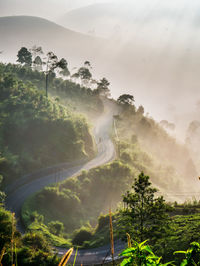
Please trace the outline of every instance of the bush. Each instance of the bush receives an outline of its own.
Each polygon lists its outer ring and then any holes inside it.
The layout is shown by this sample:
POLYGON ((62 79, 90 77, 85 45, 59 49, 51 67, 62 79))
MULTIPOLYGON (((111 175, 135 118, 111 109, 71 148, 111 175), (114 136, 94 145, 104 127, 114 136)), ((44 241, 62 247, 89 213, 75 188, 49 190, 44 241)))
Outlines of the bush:
POLYGON ((52 221, 48 223, 48 226, 51 233, 56 235, 58 236, 62 234, 64 230, 64 226, 62 222, 58 221, 52 221))
POLYGON ((98 225, 96 231, 97 232, 104 228, 105 227, 109 225, 109 215, 100 215, 98 219, 98 225))
POLYGON ((72 241, 73 245, 82 245, 84 241, 88 241, 91 240, 92 236, 92 233, 89 228, 86 228, 84 227, 80 229, 76 231, 76 232, 72 241))
POLYGON ((22 239, 22 243, 26 246, 30 247, 31 248, 35 251, 40 251, 40 250, 48 252, 50 251, 50 248, 48 243, 45 237, 40 233, 27 233, 22 239))
POLYGON ((129 163, 132 161, 131 155, 126 151, 124 151, 123 153, 122 151, 120 158, 121 156, 121 158, 124 162, 129 163))

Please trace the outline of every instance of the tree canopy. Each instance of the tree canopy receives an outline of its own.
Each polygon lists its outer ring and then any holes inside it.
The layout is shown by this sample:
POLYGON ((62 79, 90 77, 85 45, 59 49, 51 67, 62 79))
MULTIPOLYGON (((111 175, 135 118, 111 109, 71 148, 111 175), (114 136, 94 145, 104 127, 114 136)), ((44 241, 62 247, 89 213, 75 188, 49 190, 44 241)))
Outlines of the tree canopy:
POLYGON ((25 47, 23 47, 18 51, 17 58, 18 58, 17 61, 18 62, 22 64, 27 66, 31 66, 32 64, 32 55, 30 51, 27 51, 29 50, 25 47))
POLYGON ((134 96, 133 96, 129 94, 122 94, 122 96, 121 94, 117 100, 118 103, 124 105, 132 105, 135 100, 134 101, 134 96))

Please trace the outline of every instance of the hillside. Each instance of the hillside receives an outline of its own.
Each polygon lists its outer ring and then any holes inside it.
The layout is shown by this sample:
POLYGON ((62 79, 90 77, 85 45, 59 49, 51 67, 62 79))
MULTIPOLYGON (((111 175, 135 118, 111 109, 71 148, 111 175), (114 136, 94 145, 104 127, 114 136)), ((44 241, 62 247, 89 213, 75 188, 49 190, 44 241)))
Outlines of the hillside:
MULTIPOLYGON (((69 108, 61 106, 57 102, 47 99, 42 91, 39 91, 31 82, 31 77, 26 84, 16 77, 9 67, 0 63, 0 111, 1 115, 0 120, 1 125, 0 134, 0 173, 4 178, 4 182, 8 184, 17 178, 27 173, 33 172, 39 169, 59 163, 66 162, 82 159, 86 159, 94 155, 93 142, 90 132, 89 126, 86 120, 83 116, 73 113, 69 108)), ((35 73, 32 72, 32 79, 35 73)))
MULTIPOLYGON (((162 193, 167 196, 168 189, 179 193, 185 189, 191 189, 188 184, 192 185, 193 177, 197 175, 192 161, 185 147, 180 145, 161 128, 151 117, 145 116, 143 107, 136 108, 134 104, 134 97, 128 94, 128 98, 133 103, 128 102, 126 93, 117 100, 106 100, 111 109, 109 114, 115 114, 114 119, 113 138, 115 145, 118 159, 108 164, 86 171, 82 171, 78 176, 69 178, 63 182, 57 182, 33 195, 24 204, 21 215, 25 224, 30 232, 22 237, 16 232, 17 237, 21 242, 17 243, 19 250, 15 251, 19 254, 23 254, 23 258, 19 256, 19 261, 24 261, 24 248, 28 250, 35 249, 31 245, 33 240, 43 244, 36 248, 36 252, 26 255, 25 259, 35 261, 39 252, 38 261, 41 262, 43 252, 46 252, 45 264, 48 260, 59 261, 56 256, 52 258, 51 249, 46 250, 42 246, 45 241, 44 235, 50 245, 67 248, 73 245, 79 245, 86 248, 91 247, 98 247, 108 242, 108 216, 102 216, 96 221, 101 212, 107 213, 108 206, 112 204, 112 209, 122 206, 121 199, 121 195, 131 188, 136 176, 142 171, 150 175, 152 182, 161 189, 162 193)), ((29 66, 25 66, 9 64, 0 64, 0 95, 1 103, 0 107, 1 115, 0 146, 1 150, 0 165, 0 172, 7 182, 11 182, 20 175, 42 167, 66 161, 73 161, 80 158, 87 158, 94 155, 92 139, 87 121, 81 116, 72 112, 75 105, 83 99, 82 105, 87 105, 86 111, 102 113, 102 104, 98 95, 91 89, 61 78, 51 77, 49 89, 50 95, 60 96, 62 104, 50 96, 48 100, 44 95, 44 72, 33 71, 29 66), (71 100, 73 107, 68 106, 71 100)), ((181 228, 185 222, 188 236, 181 247, 186 248, 192 240, 188 227, 189 221, 194 220, 192 226, 193 230, 197 230, 196 221, 200 221, 198 216, 175 217, 176 220, 170 218, 170 228, 168 228, 169 239, 165 240, 159 233, 156 239, 152 238, 150 243, 156 243, 155 250, 159 250, 166 243, 171 245, 171 241, 176 240, 173 250, 177 249, 180 239, 174 237, 173 228, 183 233, 181 228)), ((12 214, 1 208, 0 213, 0 223, 12 224, 12 214)), ((118 227, 118 212, 114 218, 115 237, 119 237, 118 227)), ((5 238, 5 229, 2 228, 2 237, 4 242, 9 242, 12 234, 8 233, 9 239, 5 238)), ((160 251, 160 255, 171 256, 172 250, 160 251)), ((185 213, 193 213, 192 209, 185 208, 185 213)), ((124 238, 126 230, 120 237, 124 238)), ((5 255, 4 260, 10 261, 5 255)), ((100 146, 103 140, 99 139, 100 146)), ((177 203, 171 204, 177 207, 177 203)))
POLYGON ((1 48, 4 52, 2 57, 11 56, 16 58, 15 52, 24 45, 30 47, 36 44, 42 46, 46 50, 53 50, 59 55, 65 55, 69 58, 78 59, 84 58, 82 59, 84 60, 92 54, 94 55, 98 51, 99 45, 101 45, 102 40, 91 37, 86 35, 71 31, 48 20, 41 18, 37 17, 25 16, 11 16, 7 17, 0 17, 0 35, 5 37, 1 41, 1 48))
MULTIPOLYGON (((199 61, 197 60, 199 43, 198 32, 198 28, 195 23, 197 19, 193 13, 195 6, 191 9, 189 18, 182 25, 182 20, 188 14, 184 14, 181 21, 177 8, 172 15, 168 10, 170 8, 170 2, 165 8, 165 4, 155 5, 156 1, 151 2, 152 12, 145 10, 145 0, 141 6, 131 7, 126 17, 127 8, 125 5, 118 9, 114 6, 107 5, 97 8, 94 6, 89 7, 89 12, 85 9, 74 10, 69 16, 69 20, 77 23, 76 31, 81 30, 81 26, 86 28, 82 31, 87 33, 97 27, 94 20, 93 14, 96 14, 96 18, 100 29, 108 29, 120 24, 121 29, 116 26, 116 30, 109 40, 104 40, 68 30, 52 22, 36 17, 21 16, 5 17, 0 18, 0 34, 5 37, 1 40, 0 52, 2 49, 1 60, 16 61, 16 53, 22 46, 31 47, 35 44, 43 47, 45 51, 51 50, 59 56, 64 57, 71 62, 70 69, 88 60, 95 66, 95 73, 99 76, 106 76, 111 84, 111 89, 113 97, 117 97, 125 90, 134 95, 139 102, 143 102, 147 110, 152 114, 155 119, 168 119, 178 124, 178 131, 183 139, 184 137, 184 131, 183 126, 186 127, 193 119, 195 111, 196 102, 200 97, 198 86, 198 75, 199 61), (158 12, 162 12, 164 20, 156 15, 158 12), (128 27, 123 26, 122 20, 128 22, 128 27), (180 115, 184 108, 184 117, 180 115), (181 28, 185 25, 185 31, 181 28), (104 21, 102 25, 102 17, 104 21), (178 102, 175 100, 179 98, 178 102)), ((187 10, 187 2, 182 2, 181 7, 184 11, 187 10)), ((67 24, 73 26, 68 20, 67 24)), ((99 36, 97 30, 95 35, 99 36)))
MULTIPOLYGON (((167 201, 172 202, 176 200, 182 202, 187 199, 198 195, 198 188, 197 172, 193 162, 185 146, 180 144, 173 138, 157 123, 151 118, 145 116, 143 107, 136 108, 134 104, 129 104, 125 102, 116 101, 110 100, 110 106, 118 111, 118 115, 114 115, 113 139, 115 146, 118 160, 102 166, 86 171, 82 171, 81 174, 54 185, 46 187, 41 191, 26 201, 22 209, 22 216, 24 223, 28 229, 44 231, 43 225, 48 226, 49 222, 57 220, 64 225, 64 231, 68 236, 70 242, 81 227, 94 232, 97 222, 97 218, 102 213, 106 214, 108 211, 108 207, 111 203, 113 210, 119 208, 122 194, 129 189, 137 175, 142 172, 149 175, 152 182, 159 190, 167 201), (44 217, 43 222, 38 224, 37 219, 38 214, 44 217), (57 210, 52 213, 52 209, 57 210), (62 204, 62 208, 58 207, 62 204), (51 202, 48 204, 50 198, 51 202)), ((106 244, 101 237, 94 245, 106 244)))

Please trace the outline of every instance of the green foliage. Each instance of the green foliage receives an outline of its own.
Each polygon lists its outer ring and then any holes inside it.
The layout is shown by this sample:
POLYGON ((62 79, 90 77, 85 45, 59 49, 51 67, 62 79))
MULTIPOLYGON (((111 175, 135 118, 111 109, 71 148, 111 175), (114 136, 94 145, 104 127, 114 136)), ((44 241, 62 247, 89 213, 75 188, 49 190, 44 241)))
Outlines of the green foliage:
POLYGON ((7 211, 2 207, 0 207, 0 249, 1 251, 4 246, 9 245, 12 237, 12 230, 16 231, 16 221, 14 221, 14 227, 13 229, 12 218, 12 214, 8 211, 7 211))
POLYGON ((53 232, 52 229, 53 228, 49 227, 42 223, 40 223, 36 220, 29 225, 28 230, 29 231, 35 233, 39 233, 43 235, 49 241, 47 242, 53 246, 65 247, 67 248, 71 246, 71 245, 70 241, 66 239, 67 236, 60 232, 60 235, 56 235, 55 232, 55 227, 53 232))
POLYGON ((72 240, 72 244, 77 246, 78 244, 78 246, 82 245, 85 241, 87 241, 91 240, 92 236, 92 233, 90 228, 87 228, 84 227, 80 228, 81 229, 75 231, 74 236, 72 240))
POLYGON ((120 211, 121 217, 120 221, 121 225, 121 229, 124 233, 127 232, 131 235, 134 235, 134 239, 142 241, 149 237, 152 241, 162 237, 167 234, 167 229, 169 221, 169 217, 168 212, 171 208, 167 205, 162 197, 155 197, 155 193, 157 192, 157 189, 153 188, 149 180, 149 176, 145 176, 142 172, 135 181, 132 187, 134 192, 127 191, 125 195, 123 195, 123 201, 126 207, 120 211))
POLYGON ((154 249, 158 254, 162 255, 165 260, 169 259, 174 260, 178 263, 180 262, 181 257, 175 258, 172 257, 174 250, 186 250, 190 244, 191 242, 195 242, 199 241, 200 237, 200 214, 198 213, 199 214, 189 215, 177 215, 173 217, 170 223, 170 230, 169 230, 167 235, 163 238, 158 239, 157 243, 154 244, 154 249))
MULTIPOLYGON (((42 250, 37 251, 33 253, 31 248, 28 248, 24 246, 23 248, 18 249, 17 256, 18 265, 26 266, 30 265, 33 266, 37 265, 48 266, 57 266, 60 260, 60 258, 52 253, 42 251, 42 250)), ((9 265, 11 264, 6 264, 9 265)), ((6 265, 5 263, 4 265, 6 265)))
POLYGON ((120 201, 121 195, 126 189, 130 179, 131 170, 127 165, 117 161, 115 161, 106 165, 92 169, 88 172, 84 171, 77 177, 68 179, 59 185, 59 189, 55 186, 45 188, 32 199, 26 202, 22 215, 26 220, 28 225, 33 221, 31 218, 32 212, 36 211, 44 216, 46 224, 51 221, 60 220, 64 225, 66 232, 72 232, 72 229, 76 229, 84 225, 89 221, 93 224, 95 223, 97 218, 101 212, 107 209, 108 204, 112 203, 112 205, 120 201), (48 205, 45 203, 48 202, 48 205))
MULTIPOLYGON (((68 106, 72 111, 85 112, 91 116, 91 114, 100 114, 103 110, 103 105, 101 100, 98 95, 95 91, 88 87, 84 87, 79 84, 74 83, 71 79, 67 80, 63 80, 62 78, 56 78, 55 76, 49 75, 48 80, 49 81, 48 86, 49 94, 55 97, 59 96, 62 104, 68 106)), ((16 65, 10 64, 5 65, 0 63, 0 73, 11 73, 15 75, 18 79, 22 80, 25 84, 30 85, 30 82, 39 90, 45 91, 45 84, 46 80, 44 72, 34 71, 30 68, 24 67, 20 65, 16 65)), ((68 71, 66 69, 62 69, 60 73, 62 76, 66 74, 62 72, 68 71)), ((33 70, 37 67, 33 66, 33 70)))
POLYGON ((192 266, 192 265, 196 266, 200 265, 200 244, 196 242, 192 242, 190 245, 191 247, 186 251, 177 251, 173 253, 176 254, 185 254, 185 258, 181 264, 181 266, 192 266))
MULTIPOLYGON (((0 190, 0 206, 4 204, 5 203, 6 195, 3 191, 0 190)), ((0 177, 0 186, 1 188, 1 184, 3 180, 3 176, 1 174, 0 177)))
MULTIPOLYGON (((73 114, 69 109, 65 108, 57 103, 46 99, 43 93, 39 91, 30 83, 25 84, 9 73, 15 68, 20 77, 21 70, 25 71, 27 78, 37 72, 32 72, 23 68, 18 68, 12 65, 6 65, 0 64, 0 101, 1 99, 0 110, 1 114, 0 121, 1 126, 0 133, 0 147, 1 151, 0 158, 0 172, 4 177, 4 182, 8 183, 18 176, 35 171, 37 169, 63 162, 86 158, 93 156, 93 141, 89 131, 89 127, 86 120, 82 116, 73 114)), ((40 73, 37 77, 40 78, 40 73)))
POLYGON ((24 234, 23 238, 20 233, 16 229, 16 220, 13 214, 2 207, 0 209, 0 250, 2 250, 5 246, 6 250, 2 260, 2 265, 11 265, 12 259, 12 254, 13 254, 14 264, 23 266, 28 265, 58 265, 59 260, 56 254, 53 254, 52 250, 44 236, 40 233, 36 232, 24 234), (11 245, 13 242, 14 252, 12 253, 11 245))
MULTIPOLYGON (((124 258, 121 264, 119 265, 123 266, 134 265, 147 266, 151 266, 149 265, 156 266, 177 265, 179 264, 174 264, 174 262, 161 263, 162 257, 160 257, 156 256, 148 245, 146 245, 147 240, 145 240, 145 241, 141 243, 137 243, 136 241, 133 241, 133 247, 130 247, 124 250, 120 255, 124 258)), ((197 242, 192 242, 189 249, 185 251, 176 251, 175 250, 174 255, 179 254, 184 254, 186 258, 182 260, 179 265, 182 266, 195 266, 200 265, 200 244, 197 242)))
POLYGON ((58 236, 62 234, 64 230, 64 226, 63 223, 62 223, 58 221, 50 221, 52 222, 48 223, 48 227, 51 233, 56 235, 58 236))
POLYGON ((161 266, 174 265, 172 264, 174 263, 170 262, 163 264, 161 262, 162 257, 160 257, 156 256, 148 245, 146 245, 147 240, 145 240, 145 241, 141 243, 136 243, 138 242, 134 241, 133 246, 134 247, 128 248, 121 253, 120 256, 126 257, 125 258, 120 265, 123 266, 135 265, 146 266, 151 266, 149 265, 156 266, 161 266))
POLYGON ((48 242, 46 240, 42 234, 38 233, 32 233, 32 232, 24 235, 22 239, 22 243, 26 246, 30 246, 33 251, 34 252, 38 251, 42 249, 44 251, 49 251, 50 249, 48 242))
POLYGON ((100 231, 105 227, 109 225, 109 215, 103 215, 101 214, 98 219, 98 225, 96 231, 96 232, 100 231))

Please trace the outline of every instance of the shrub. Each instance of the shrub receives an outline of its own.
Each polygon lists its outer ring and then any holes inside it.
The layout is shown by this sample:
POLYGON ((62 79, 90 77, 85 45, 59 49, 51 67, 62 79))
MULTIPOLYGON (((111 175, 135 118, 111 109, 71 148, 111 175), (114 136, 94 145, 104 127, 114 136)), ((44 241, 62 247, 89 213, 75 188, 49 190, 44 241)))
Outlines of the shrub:
POLYGON ((97 232, 104 228, 104 227, 109 225, 109 215, 100 215, 98 219, 98 225, 96 230, 97 232))
POLYGON ((58 221, 52 221, 48 223, 48 226, 51 233, 56 235, 58 236, 63 233, 64 230, 64 226, 62 222, 58 221))
POLYGON ((73 245, 82 245, 84 241, 88 241, 91 240, 92 236, 92 233, 89 228, 82 227, 81 229, 77 230, 72 241, 73 245))

